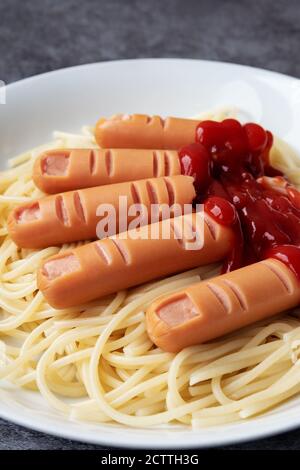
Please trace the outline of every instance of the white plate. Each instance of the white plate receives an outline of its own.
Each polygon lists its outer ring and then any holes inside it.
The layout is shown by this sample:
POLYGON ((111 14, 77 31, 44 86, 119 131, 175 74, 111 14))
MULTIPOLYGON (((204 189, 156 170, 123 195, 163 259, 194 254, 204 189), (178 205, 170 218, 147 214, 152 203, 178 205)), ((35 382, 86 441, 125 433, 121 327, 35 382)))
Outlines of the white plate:
MULTIPOLYGON (((219 106, 233 105, 242 110, 245 119, 261 122, 277 134, 284 138, 300 152, 299 128, 300 116, 300 81, 293 78, 262 70, 235 65, 207 61, 152 59, 93 64, 65 69, 30 78, 8 86, 5 106, 0 103, 0 162, 3 167, 7 158, 25 150, 50 140, 52 131, 56 129, 74 132, 79 131, 83 124, 93 123, 100 117, 119 112, 188 116, 219 106)), ((289 402, 266 415, 238 424, 225 425, 195 431, 180 427, 168 427, 152 429, 130 429, 122 426, 72 422, 47 406, 38 394, 8 387, 0 382, 0 416, 28 427, 64 437, 98 444, 139 448, 188 448, 221 445, 263 437, 300 426, 300 398, 289 402)))

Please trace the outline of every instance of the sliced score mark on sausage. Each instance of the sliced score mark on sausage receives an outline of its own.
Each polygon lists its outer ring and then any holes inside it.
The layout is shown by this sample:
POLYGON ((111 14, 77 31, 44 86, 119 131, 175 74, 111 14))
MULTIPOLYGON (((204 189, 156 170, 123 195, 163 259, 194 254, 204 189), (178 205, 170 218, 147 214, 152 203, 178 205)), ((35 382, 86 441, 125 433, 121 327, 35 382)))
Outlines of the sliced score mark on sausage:
POLYGON ((17 223, 24 223, 29 222, 40 219, 41 217, 40 207, 38 202, 36 202, 31 205, 26 206, 24 207, 20 207, 20 208, 16 213, 16 219, 17 223))
POLYGON ((185 295, 175 300, 164 305, 157 311, 157 315, 168 325, 171 327, 177 326, 184 323, 200 314, 196 307, 192 301, 189 297, 185 295))
POLYGON ((172 184, 171 179, 165 178, 164 180, 166 187, 168 195, 168 199, 169 199, 168 204, 171 208, 174 204, 175 200, 175 195, 174 188, 172 184))
POLYGON ((69 163, 69 155, 65 153, 55 153, 46 155, 41 161, 41 167, 43 175, 56 176, 62 176, 66 175, 69 163))
POLYGON ((94 175, 96 173, 97 169, 97 160, 96 153, 93 149, 90 151, 89 160, 89 171, 91 175, 94 175))
POLYGON ((45 263, 43 267, 43 273, 49 280, 53 280, 57 278, 71 273, 80 269, 80 263, 77 257, 73 254, 69 254, 64 256, 50 260, 45 263))
POLYGON ((74 192, 73 198, 75 210, 77 214, 80 221, 84 223, 86 223, 86 217, 84 209, 84 205, 81 199, 80 193, 78 192, 74 192))
POLYGON ((108 177, 111 177, 113 172, 113 157, 112 153, 110 149, 108 149, 105 153, 105 164, 108 177))
POLYGON ((65 225, 68 225, 69 219, 67 210, 65 202, 62 195, 58 195, 55 200, 56 215, 59 220, 65 225))
POLYGON ((264 260, 264 266, 268 268, 278 279, 281 283, 285 290, 290 294, 292 291, 292 285, 289 278, 276 266, 278 265, 270 264, 267 259, 265 262, 264 260))
POLYGON ((158 177, 158 171, 159 161, 159 157, 157 151, 154 150, 153 153, 153 177, 158 177))
POLYGON ((206 286, 214 296, 219 304, 227 315, 231 313, 231 304, 230 299, 224 290, 214 282, 208 282, 207 281, 206 286))

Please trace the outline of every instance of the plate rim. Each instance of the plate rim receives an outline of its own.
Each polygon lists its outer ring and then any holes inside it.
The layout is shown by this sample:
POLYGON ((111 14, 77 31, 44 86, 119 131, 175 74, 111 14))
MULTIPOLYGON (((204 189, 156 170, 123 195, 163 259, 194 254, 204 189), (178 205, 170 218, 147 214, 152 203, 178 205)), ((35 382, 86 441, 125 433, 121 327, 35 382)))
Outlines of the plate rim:
MULTIPOLYGON (((15 415, 12 419, 10 414, 0 410, 0 418, 8 422, 22 426, 27 429, 50 435, 57 438, 63 438, 67 440, 100 446, 119 447, 125 449, 153 450, 160 449, 183 449, 181 450, 195 449, 204 450, 210 448, 214 448, 223 446, 240 444, 257 440, 262 440, 279 434, 283 434, 299 428, 300 424, 300 418, 288 421, 281 430, 282 423, 279 422, 271 428, 270 423, 268 431, 264 431, 264 427, 254 428, 248 431, 247 435, 240 433, 233 439, 229 433, 228 437, 225 433, 222 438, 211 435, 209 440, 203 440, 197 435, 197 431, 189 428, 185 432, 188 439, 180 442, 180 445, 175 441, 182 436, 176 433, 170 438, 170 436, 163 436, 164 443, 159 436, 153 439, 153 436, 141 437, 138 433, 147 428, 132 428, 122 425, 116 424, 116 431, 113 436, 110 433, 107 438, 105 432, 101 429, 97 435, 100 439, 94 437, 90 430, 87 436, 77 436, 77 430, 71 429, 64 431, 54 425, 48 425, 46 421, 37 422, 37 417, 34 417, 33 421, 25 415, 15 415), (126 429, 134 430, 134 434, 127 436, 126 429), (134 437, 134 443, 130 442, 134 437)), ((84 421, 74 421, 83 426, 90 423, 84 421)), ((166 428, 160 428, 164 431, 169 432, 171 436, 173 431, 166 428)), ((294 410, 290 409, 288 414, 295 417, 294 410)), ((159 427, 156 427, 151 430, 159 432, 159 427)), ((101 427, 105 427, 107 423, 99 423, 101 427)), ((238 423, 233 423, 233 426, 238 426, 238 423)), ((98 423, 92 423, 94 426, 98 423)))
MULTIPOLYGON (((0 408, 0 418, 12 423, 22 426, 30 430, 41 432, 60 438, 97 445, 119 447, 123 448, 150 449, 201 449, 242 443, 265 438, 290 431, 300 427, 300 417, 292 416, 295 410, 291 409, 282 420, 268 425, 268 430, 263 426, 250 428, 234 437, 225 433, 222 437, 211 434, 209 439, 202 441, 196 430, 188 429, 186 433, 187 439, 176 444, 175 440, 180 436, 177 432, 172 435, 172 429, 169 436, 164 436, 163 444, 159 436, 145 436, 137 434, 144 428, 135 428, 134 443, 130 443, 132 436, 127 437, 126 431, 129 427, 116 424, 116 432, 107 436, 101 428, 94 438, 90 431, 87 437, 83 434, 77 437, 76 430, 71 428, 63 430, 43 419, 40 423, 35 415, 33 419, 24 414, 18 414, 0 408)), ((223 61, 174 57, 160 58, 149 58, 98 61, 66 67, 37 74, 6 84, 5 88, 11 91, 25 84, 29 84, 39 80, 45 80, 53 75, 58 75, 71 72, 75 72, 85 69, 91 69, 95 67, 116 67, 138 62, 142 63, 159 62, 184 62, 199 63, 205 65, 215 65, 230 68, 248 70, 252 73, 259 73, 282 80, 300 82, 299 78, 272 70, 241 64, 223 61)), ((105 423, 100 423, 101 427, 105 427, 105 423)), ((69 423, 66 418, 66 425, 69 423)), ((159 427, 154 429, 159 431, 159 427)))
POLYGON ((178 61, 187 62, 209 64, 216 64, 231 68, 241 68, 245 70, 248 69, 272 75, 282 79, 293 80, 300 82, 300 78, 291 75, 260 67, 232 62, 223 61, 208 59, 181 58, 169 57, 163 58, 159 57, 155 57, 151 58, 125 59, 115 59, 96 62, 88 62, 84 64, 80 64, 67 67, 63 67, 53 70, 36 74, 16 80, 7 84, 5 82, 5 89, 14 88, 29 82, 45 78, 54 74, 56 75, 70 71, 78 70, 86 68, 100 67, 104 67, 139 62, 162 62, 166 61, 171 62, 180 62, 178 61))

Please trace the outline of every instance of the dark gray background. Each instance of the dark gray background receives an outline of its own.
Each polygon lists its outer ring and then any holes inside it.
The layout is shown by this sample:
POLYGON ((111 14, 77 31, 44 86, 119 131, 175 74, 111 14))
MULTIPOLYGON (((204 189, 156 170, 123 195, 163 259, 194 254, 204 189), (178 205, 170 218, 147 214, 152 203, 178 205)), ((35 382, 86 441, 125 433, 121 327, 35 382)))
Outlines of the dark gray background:
MULTIPOLYGON (((151 57, 177 57, 220 60, 256 66, 274 70, 300 77, 300 0, 105 0, 0 0, 0 78, 8 83, 32 75, 73 65, 106 60, 151 57)), ((28 430, 0 420, 0 449, 101 449, 100 447, 64 440, 28 430)), ((275 437, 240 445, 227 446, 231 449, 300 449, 300 430, 275 437)))

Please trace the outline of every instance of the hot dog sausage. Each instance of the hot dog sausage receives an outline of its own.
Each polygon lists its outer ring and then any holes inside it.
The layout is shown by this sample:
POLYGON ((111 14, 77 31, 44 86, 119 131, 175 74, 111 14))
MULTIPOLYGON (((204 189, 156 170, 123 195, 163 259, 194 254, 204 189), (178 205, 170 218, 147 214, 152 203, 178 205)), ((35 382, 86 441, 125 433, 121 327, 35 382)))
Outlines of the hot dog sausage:
POLYGON ((171 117, 169 117, 164 120, 158 116, 150 116, 138 114, 130 115, 124 115, 116 115, 109 119, 100 119, 97 123, 95 129, 95 137, 99 146, 103 148, 111 148, 172 149, 178 149, 195 141, 196 128, 200 121, 194 120, 171 117))
POLYGON ((223 259, 228 254, 233 242, 234 234, 230 228, 218 224, 206 214, 202 212, 197 214, 189 214, 142 227, 138 230, 139 238, 131 236, 137 232, 131 231, 127 232, 126 237, 122 234, 91 243, 52 257, 44 261, 38 272, 38 286, 44 295, 49 304, 56 308, 64 308, 80 304, 106 295, 119 290, 128 288, 159 277, 223 259), (173 236, 167 238, 166 234, 171 226, 171 233, 175 234, 183 223, 194 227, 198 244, 192 249, 187 249, 193 237, 183 231, 184 236, 177 239, 173 236), (153 237, 154 232, 157 236, 153 237))
POLYGON ((157 300, 149 308, 146 315, 147 329, 149 336, 156 345, 166 351, 177 352, 188 346, 208 341, 262 319, 298 305, 300 300, 300 286, 295 274, 284 264, 276 259, 269 259, 247 266, 237 270, 193 285, 175 294, 157 300))
POLYGON ((181 174, 178 152, 174 151, 125 149, 57 149, 46 151, 38 157, 35 163, 33 173, 33 178, 35 183, 42 191, 52 194, 71 190, 137 180, 146 178, 177 175, 181 174))
MULTIPOLYGON (((172 205, 177 203, 181 206, 191 203, 195 196, 195 191, 192 177, 178 175, 178 176, 149 179, 91 188, 68 192, 56 195, 48 196, 15 208, 9 216, 8 221, 8 227, 11 237, 18 246, 26 248, 38 248, 86 239, 96 239, 96 227, 101 218, 96 212, 99 205, 109 204, 115 208, 116 216, 116 227, 115 232, 127 230, 123 228, 125 222, 119 218, 119 197, 125 197, 128 208, 134 204, 144 204, 147 209, 144 224, 149 223, 151 203, 172 205)), ((128 217, 128 223, 137 215, 128 217)))

